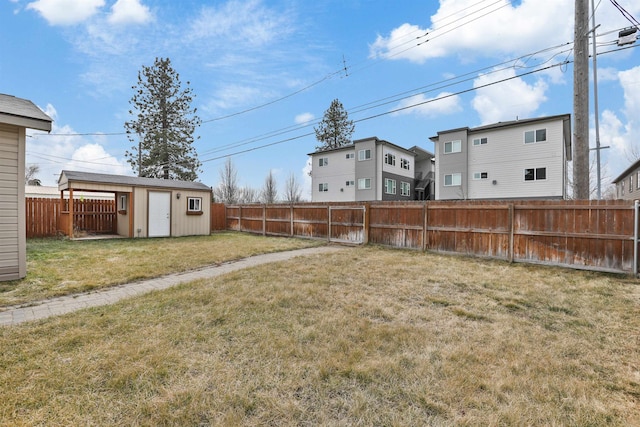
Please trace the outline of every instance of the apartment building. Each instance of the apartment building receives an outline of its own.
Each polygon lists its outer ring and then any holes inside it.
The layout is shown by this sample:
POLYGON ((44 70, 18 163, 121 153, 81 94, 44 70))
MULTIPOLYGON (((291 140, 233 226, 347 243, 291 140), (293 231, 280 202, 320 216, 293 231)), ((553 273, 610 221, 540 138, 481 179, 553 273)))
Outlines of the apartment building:
MULTIPOLYGON (((433 157, 430 153, 415 147, 413 151, 374 137, 354 140, 352 144, 334 149, 317 151, 309 154, 312 159, 312 201, 317 202, 336 201, 412 200, 416 199, 416 157, 423 159, 433 157)), ((426 176, 429 171, 417 171, 420 177, 426 176)), ((430 159, 423 164, 432 164, 430 159)))
POLYGON ((567 183, 567 162, 571 160, 571 119, 569 114, 503 122, 472 128, 466 127, 438 132, 436 136, 430 138, 435 144, 435 200, 473 199, 566 199, 567 183))

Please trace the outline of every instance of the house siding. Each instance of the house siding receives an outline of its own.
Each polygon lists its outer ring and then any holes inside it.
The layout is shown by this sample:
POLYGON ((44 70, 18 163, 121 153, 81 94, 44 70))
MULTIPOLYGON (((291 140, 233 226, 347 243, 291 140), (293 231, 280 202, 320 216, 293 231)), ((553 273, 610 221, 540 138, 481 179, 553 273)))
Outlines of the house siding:
POLYGON ((346 181, 353 181, 355 178, 355 171, 354 164, 357 160, 354 158, 346 159, 347 153, 354 153, 353 147, 340 150, 324 152, 313 157, 312 190, 312 199, 319 202, 334 201, 349 201, 355 199, 355 186, 346 186, 346 181), (328 192, 319 192, 319 183, 328 183, 328 192), (319 158, 328 158, 328 166, 319 166, 319 158))
POLYGON ((377 177, 377 172, 380 167, 380 161, 378 153, 376 149, 376 140, 374 138, 358 141, 355 145, 355 189, 355 201, 361 201, 380 200, 381 192, 377 177), (371 178, 371 189, 358 189, 358 179, 363 179, 366 178, 371 178), (359 160, 359 151, 368 149, 371 150, 371 158, 367 160, 359 160))
POLYGON ((468 190, 467 175, 468 156, 467 133, 466 129, 462 130, 440 134, 438 143, 434 144, 435 148, 436 162, 436 199, 440 200, 453 199, 463 199, 468 198, 467 194, 468 190), (454 141, 461 140, 461 151, 458 153, 444 153, 444 146, 445 142, 454 141), (461 173, 461 185, 457 186, 445 186, 445 175, 454 174, 461 173))
POLYGON ((14 280, 26 276, 26 233, 24 221, 19 220, 24 217, 24 160, 25 129, 20 127, 0 124, 0 280, 14 280))
POLYGON ((550 197, 563 198, 564 170, 562 121, 534 123, 520 127, 507 128, 487 133, 469 133, 467 144, 469 155, 468 188, 468 198, 473 199, 504 198, 537 198, 550 197), (546 168, 546 180, 524 181, 524 172, 525 168, 546 168), (546 141, 524 144, 524 131, 533 131, 546 128, 546 141), (488 176, 487 180, 473 180, 474 172, 487 172, 488 176), (478 138, 487 138, 487 144, 474 146, 472 141, 478 138))
POLYGON ((492 125, 474 129, 464 128, 440 133, 434 138, 436 155, 436 200, 459 199, 500 199, 523 198, 536 199, 565 198, 566 170, 565 142, 567 116, 557 116, 543 119, 492 125), (544 141, 525 143, 525 132, 546 129, 546 137, 544 141), (525 180, 525 169, 540 169, 544 168, 546 175, 545 179, 525 180), (444 154, 445 142, 461 140, 461 152, 444 154), (445 176, 454 173, 461 173, 461 186, 445 186, 445 176), (486 144, 474 145, 473 140, 486 138, 486 144), (486 173, 486 179, 475 179, 474 175, 486 173))

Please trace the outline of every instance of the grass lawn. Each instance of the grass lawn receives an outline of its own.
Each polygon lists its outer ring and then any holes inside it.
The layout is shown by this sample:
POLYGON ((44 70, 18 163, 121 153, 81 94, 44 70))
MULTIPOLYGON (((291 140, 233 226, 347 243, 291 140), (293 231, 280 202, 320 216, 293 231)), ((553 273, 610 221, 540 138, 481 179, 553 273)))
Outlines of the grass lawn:
POLYGON ((621 426, 640 425, 640 285, 628 277, 364 246, 330 255, 308 257, 239 271, 210 280, 203 280, 106 306, 30 324, 0 328, 0 425, 308 425, 463 426, 494 425, 621 426))
POLYGON ((256 236, 244 233, 227 232, 210 235, 173 238, 92 240, 44 239, 28 239, 27 244, 27 275, 24 279, 0 283, 0 308, 7 305, 26 303, 51 297, 82 292, 183 271, 265 253, 295 249, 323 244, 319 241, 256 236))

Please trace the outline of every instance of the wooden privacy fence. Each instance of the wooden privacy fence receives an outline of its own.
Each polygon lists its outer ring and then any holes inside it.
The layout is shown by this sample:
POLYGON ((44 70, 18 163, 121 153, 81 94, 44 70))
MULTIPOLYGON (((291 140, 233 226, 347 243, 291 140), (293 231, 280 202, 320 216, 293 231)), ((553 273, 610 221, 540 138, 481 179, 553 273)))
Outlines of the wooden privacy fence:
POLYGON ((637 273, 637 208, 633 201, 528 201, 390 202, 275 205, 230 205, 225 208, 226 229, 269 235, 328 239, 333 242, 371 243, 403 248, 462 254, 521 262, 555 265, 574 268, 623 273, 637 273))
MULTIPOLYGON (((65 206, 61 206, 60 199, 26 198, 26 238, 39 237, 50 237, 58 235, 59 231, 67 229, 69 217, 68 206, 68 200, 63 201, 65 206)), ((93 234, 110 233, 114 232, 116 224, 115 200, 78 199, 74 201, 74 223, 76 227, 76 232, 84 232, 93 234)))

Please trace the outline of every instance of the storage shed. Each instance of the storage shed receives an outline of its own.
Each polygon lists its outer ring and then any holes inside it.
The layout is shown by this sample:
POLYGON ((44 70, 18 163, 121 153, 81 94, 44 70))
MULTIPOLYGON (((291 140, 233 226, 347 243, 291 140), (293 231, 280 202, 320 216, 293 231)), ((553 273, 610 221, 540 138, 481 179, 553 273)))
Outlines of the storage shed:
POLYGON ((52 119, 43 112, 31 101, 0 93, 0 281, 20 279, 26 276, 26 230, 25 207, 25 158, 26 132, 27 128, 50 132, 52 119))
POLYGON ((62 171, 58 183, 61 204, 68 203, 68 209, 62 209, 61 222, 64 233, 73 238, 75 226, 73 222, 74 214, 73 191, 81 191, 114 193, 117 211, 115 233, 121 236, 130 238, 182 236, 193 235, 210 235, 211 188, 201 183, 150 178, 71 171, 62 171))

